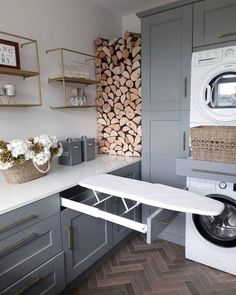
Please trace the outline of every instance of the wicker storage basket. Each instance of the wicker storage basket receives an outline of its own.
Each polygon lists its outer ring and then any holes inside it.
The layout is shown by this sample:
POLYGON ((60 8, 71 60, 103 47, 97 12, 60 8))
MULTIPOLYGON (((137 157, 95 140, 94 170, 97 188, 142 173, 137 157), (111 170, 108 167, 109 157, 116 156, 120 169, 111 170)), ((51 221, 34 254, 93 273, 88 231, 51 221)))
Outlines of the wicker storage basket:
POLYGON ((39 178, 45 175, 46 175, 49 170, 51 165, 50 162, 40 166, 38 166, 31 161, 32 160, 28 160, 26 161, 20 165, 14 166, 13 167, 6 170, 2 170, 4 176, 7 182, 13 184, 18 184, 28 182, 35 179, 39 178))
POLYGON ((191 140, 192 144, 192 155, 194 160, 200 160, 220 162, 236 164, 236 127, 230 126, 197 126, 199 127, 194 127, 190 129, 191 140))

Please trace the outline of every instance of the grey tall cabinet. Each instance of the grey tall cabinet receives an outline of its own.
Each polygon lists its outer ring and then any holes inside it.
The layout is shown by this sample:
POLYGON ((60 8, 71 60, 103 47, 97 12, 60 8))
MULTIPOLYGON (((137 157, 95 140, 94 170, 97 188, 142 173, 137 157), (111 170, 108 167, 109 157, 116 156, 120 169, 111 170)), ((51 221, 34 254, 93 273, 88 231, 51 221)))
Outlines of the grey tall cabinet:
MULTIPOLYGON (((181 177, 176 175, 176 158, 187 158, 189 155, 189 146, 188 142, 189 134, 190 81, 191 70, 193 9, 192 1, 182 1, 183 6, 175 7, 168 7, 168 9, 153 10, 138 14, 141 18, 142 32, 142 126, 143 133, 142 150, 142 176, 143 180, 168 185, 175 187, 182 188, 186 187, 186 177, 181 177)), ((162 233, 160 237, 177 243, 184 244, 185 218, 185 214, 180 214, 174 222, 162 233)), ((142 211, 143 221, 157 209, 147 206, 143 206, 142 211)))
POLYGON ((142 174, 143 180, 170 185, 181 188, 185 186, 185 179, 176 175, 176 158, 184 158, 188 157, 189 106, 191 62, 192 44, 192 22, 193 8, 191 4, 185 6, 153 14, 141 14, 142 30, 142 103, 143 129, 142 174))

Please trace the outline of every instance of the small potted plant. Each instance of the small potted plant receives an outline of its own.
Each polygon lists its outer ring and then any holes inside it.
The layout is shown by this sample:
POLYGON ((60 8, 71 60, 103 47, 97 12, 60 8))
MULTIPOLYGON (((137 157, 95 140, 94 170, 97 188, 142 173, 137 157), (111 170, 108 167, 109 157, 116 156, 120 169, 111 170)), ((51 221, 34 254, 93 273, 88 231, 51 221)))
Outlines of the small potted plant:
POLYGON ((43 176, 46 175, 49 170, 51 165, 51 161, 53 157, 59 157, 62 153, 62 149, 61 145, 58 140, 55 136, 41 135, 27 140, 16 139, 9 142, 4 141, 0 141, 0 170, 2 170, 6 180, 9 183, 24 183, 43 176))

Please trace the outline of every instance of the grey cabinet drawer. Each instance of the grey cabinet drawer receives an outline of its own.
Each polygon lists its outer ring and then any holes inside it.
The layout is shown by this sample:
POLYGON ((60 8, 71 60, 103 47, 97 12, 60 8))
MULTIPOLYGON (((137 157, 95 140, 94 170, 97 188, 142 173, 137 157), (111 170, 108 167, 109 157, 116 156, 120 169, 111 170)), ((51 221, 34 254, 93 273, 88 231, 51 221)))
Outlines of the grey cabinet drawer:
MULTIPOLYGON (((59 212, 60 212, 60 203, 59 196, 60 195, 56 194, 49 197, 45 198, 41 200, 22 207, 0 216, 0 240, 1 240, 24 229, 45 219, 59 212)), ((17 194, 16 197, 17 199, 17 194)))
POLYGON ((60 253, 55 257, 39 267, 26 276, 16 282, 8 288, 4 290, 1 294, 4 295, 37 295, 41 294, 48 295, 55 295, 60 293, 65 287, 64 259, 64 254, 60 253))
POLYGON ((151 215, 147 218, 147 243, 150 244, 159 237, 159 236, 165 229, 165 228, 169 226, 179 214, 179 212, 177 212, 165 209, 158 209, 151 215))
POLYGON ((205 1, 194 4, 194 34, 193 43, 194 47, 205 45, 218 43, 231 41, 236 39, 236 17, 235 19, 236 11, 236 5, 235 0, 205 0, 205 1))
POLYGON ((176 173, 177 175, 186 176, 205 179, 223 181, 234 183, 236 182, 236 165, 234 164, 220 163, 214 162, 202 161, 187 159, 177 159, 176 162, 176 173))
POLYGON ((55 255, 59 253, 62 249, 60 222, 60 215, 59 213, 41 222, 0 241, 0 291, 12 284, 41 264, 52 258, 55 255))

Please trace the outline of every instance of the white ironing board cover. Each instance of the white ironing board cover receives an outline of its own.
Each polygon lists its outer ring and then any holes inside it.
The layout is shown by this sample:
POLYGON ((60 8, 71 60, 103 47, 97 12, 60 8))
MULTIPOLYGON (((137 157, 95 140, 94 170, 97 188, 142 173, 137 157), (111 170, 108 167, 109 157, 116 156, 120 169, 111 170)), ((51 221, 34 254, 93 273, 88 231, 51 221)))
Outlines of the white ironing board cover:
POLYGON ((204 215, 215 216, 221 214, 224 209, 224 203, 184 190, 160 184, 154 184, 147 182, 107 174, 101 174, 99 175, 93 176, 80 181, 79 185, 95 191, 119 197, 128 199, 148 205, 161 208, 182 212, 204 215))

